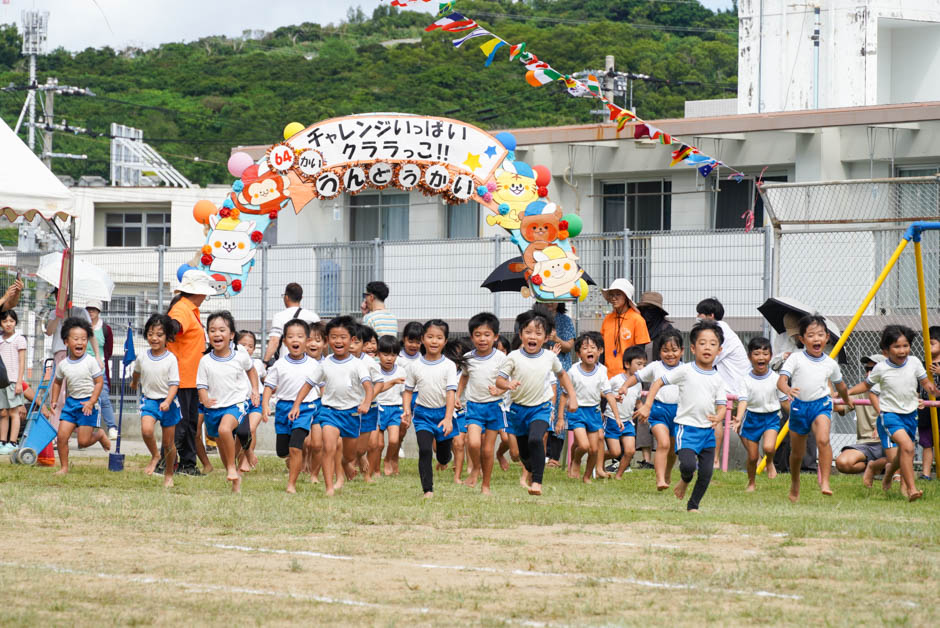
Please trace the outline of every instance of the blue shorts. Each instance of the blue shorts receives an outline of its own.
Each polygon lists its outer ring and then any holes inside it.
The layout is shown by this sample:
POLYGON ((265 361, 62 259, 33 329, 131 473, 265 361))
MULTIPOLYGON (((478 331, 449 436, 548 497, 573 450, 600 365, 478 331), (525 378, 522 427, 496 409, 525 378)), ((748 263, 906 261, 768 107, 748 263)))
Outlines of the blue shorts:
POLYGON ((315 413, 312 419, 311 426, 315 425, 320 423, 320 416, 322 405, 322 399, 318 398, 312 402, 315 409, 315 413))
POLYGON ((360 423, 357 407, 346 409, 338 409, 323 405, 320 411, 320 423, 322 427, 331 426, 339 430, 341 438, 358 438, 360 423))
POLYGON ((752 412, 748 410, 742 423, 740 434, 742 438, 755 442, 760 442, 763 436, 766 431, 779 431, 780 427, 780 416, 779 412, 760 413, 756 412, 752 412))
POLYGON ((615 420, 610 417, 605 417, 605 427, 604 425, 605 438, 614 439, 619 439, 623 437, 635 437, 636 433, 635 424, 631 421, 623 421, 623 429, 619 429, 615 420))
POLYGON ((162 428, 168 428, 177 425, 181 419, 181 413, 178 401, 175 397, 165 413, 158 408, 164 399, 154 399, 143 397, 140 406, 140 416, 150 416, 160 423, 162 428))
POLYGON ((681 449, 689 449, 693 451, 697 454, 701 453, 704 449, 716 447, 715 432, 713 428, 704 428, 680 424, 676 424, 675 445, 675 451, 677 452, 681 449))
MULTIPOLYGON (((247 413, 248 415, 253 414, 263 414, 262 407, 259 403, 259 405, 254 405, 250 403, 250 397, 248 401, 248 406, 247 413)), ((259 402, 262 401, 259 398, 259 402)), ((261 396, 259 393, 259 397, 261 396)))
POLYGON ((882 431, 887 435, 889 444, 885 444, 884 439, 881 447, 886 448, 897 446, 890 437, 900 430, 904 430, 915 445, 917 444, 917 439, 916 435, 918 415, 917 411, 905 415, 884 411, 879 419, 878 427, 880 428, 879 437, 882 431))
POLYGON ((400 426, 402 413, 403 410, 401 405, 380 406, 378 407, 379 419, 379 429, 384 431, 391 426, 400 426))
POLYGON ((365 415, 360 415, 359 430, 360 435, 375 431, 379 429, 379 411, 377 405, 373 404, 365 415))
POLYGON ((308 402, 300 404, 298 417, 292 421, 287 417, 293 406, 294 402, 289 400, 279 400, 275 407, 275 433, 281 435, 288 435, 295 429, 301 429, 309 432, 312 424, 319 411, 315 401, 308 402))
POLYGON ((495 401, 486 403, 472 402, 468 401, 466 405, 466 423, 479 426, 484 431, 497 431, 506 428, 506 420, 499 401, 495 401))
POLYGON ((674 422, 677 412, 677 404, 669 404, 654 400, 652 405, 648 422, 651 429, 654 425, 665 425, 669 430, 670 436, 675 436, 675 427, 674 422))
POLYGON ((791 404, 789 420, 789 430, 798 435, 804 436, 810 433, 813 424, 816 418, 821 415, 831 418, 832 408, 832 403, 830 398, 827 396, 811 401, 803 401, 799 399, 794 399, 791 404))
POLYGON ((90 397, 79 399, 67 396, 60 417, 60 421, 66 421, 74 424, 79 427, 98 427, 98 408, 97 403, 92 410, 91 414, 86 416, 82 410, 82 404, 86 402, 90 397))
POLYGON ((455 411, 453 418, 454 431, 463 434, 467 433, 466 411, 455 411))
POLYGON ((531 424, 535 421, 543 421, 550 424, 552 415, 552 406, 551 402, 546 402, 537 406, 526 406, 513 403, 510 407, 507 418, 508 432, 518 437, 523 436, 528 437, 531 424))
POLYGON ((214 439, 218 438, 220 422, 225 415, 233 416, 239 424, 247 416, 248 402, 246 401, 231 406, 219 408, 206 408, 204 411, 204 422, 208 436, 214 439))
POLYGON ((579 407, 575 413, 566 413, 566 417, 569 431, 579 428, 583 428, 590 433, 604 430, 604 419, 598 407, 579 407))
POLYGON ((451 432, 445 435, 442 428, 437 425, 444 420, 446 413, 446 407, 434 408, 430 408, 419 405, 414 408, 413 425, 416 432, 424 431, 429 432, 434 436, 436 441, 440 442, 452 439, 458 433, 456 427, 456 422, 453 422, 451 432))

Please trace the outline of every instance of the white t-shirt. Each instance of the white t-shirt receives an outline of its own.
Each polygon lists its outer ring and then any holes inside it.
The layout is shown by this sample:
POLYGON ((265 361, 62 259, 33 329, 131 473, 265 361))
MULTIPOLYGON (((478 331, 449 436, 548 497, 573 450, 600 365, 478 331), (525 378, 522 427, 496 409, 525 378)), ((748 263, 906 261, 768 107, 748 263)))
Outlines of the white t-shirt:
POLYGON ((476 403, 486 403, 499 401, 501 397, 490 394, 489 386, 494 385, 500 368, 507 358, 505 354, 493 347, 489 355, 481 356, 474 350, 465 354, 467 361, 467 368, 468 380, 465 390, 467 400, 476 403))
POLYGON ((294 306, 281 311, 273 315, 271 322, 271 327, 268 338, 276 337, 279 338, 283 336, 283 327, 291 320, 298 318, 305 321, 309 324, 319 322, 320 318, 316 313, 298 306, 294 306))
MULTIPOLYGON (((664 375, 671 372, 683 364, 681 363, 673 367, 666 366, 662 361, 658 360, 648 364, 635 374, 638 381, 643 383, 650 384, 655 381, 663 378, 664 375)), ((668 385, 660 388, 654 400, 667 404, 674 404, 678 403, 678 389, 674 386, 668 385)))
POLYGON ((275 392, 277 400, 292 401, 296 400, 301 389, 308 380, 314 383, 312 388, 302 401, 306 404, 319 398, 320 390, 317 384, 322 378, 322 370, 319 362, 305 354, 299 359, 295 360, 288 355, 282 355, 268 371, 264 386, 275 392))
POLYGON ((557 356, 551 351, 541 349, 538 353, 530 354, 520 348, 511 352, 499 370, 499 376, 511 381, 518 381, 522 384, 512 392, 511 397, 513 403, 525 406, 537 406, 553 399, 550 391, 546 386, 546 379, 549 373, 559 374, 563 372, 563 368, 557 356))
POLYGON ((679 394, 678 406, 675 423, 708 429, 713 426, 706 416, 715 414, 717 406, 726 406, 727 402, 724 381, 715 369, 709 371, 701 370, 694 361, 678 366, 664 375, 662 379, 664 383, 677 385, 679 394))
POLYGON ((739 337, 724 320, 716 322, 722 330, 724 337, 720 353, 716 357, 714 365, 725 384, 726 391, 739 396, 743 390, 742 386, 744 377, 751 369, 746 350, 739 337))
POLYGON ((55 379, 61 382, 64 380, 67 396, 78 399, 84 399, 91 396, 95 387, 94 379, 104 374, 97 362, 90 354, 86 353, 81 357, 74 361, 68 356, 60 362, 56 368, 55 379))
POLYGON ((315 384, 320 384, 322 405, 340 410, 346 410, 358 407, 364 399, 365 391, 362 385, 365 382, 371 382, 368 366, 361 360, 351 355, 342 360, 337 359, 333 354, 320 362, 321 368, 321 378, 320 382, 308 379, 308 383, 315 384))
POLYGON ((407 370, 412 365, 423 356, 418 352, 413 355, 408 354, 403 350, 401 350, 397 359, 395 362, 407 370))
MULTIPOLYGON (((381 369, 379 363, 373 358, 367 354, 362 353, 359 358, 366 366, 368 370, 370 379, 373 385, 384 381, 381 374, 381 369)), ((375 404, 375 399, 373 399, 373 404, 375 404)))
POLYGON ((790 387, 799 389, 796 397, 800 400, 806 402, 814 401, 830 395, 830 390, 827 384, 830 380, 834 385, 842 381, 841 369, 835 360, 824 354, 817 358, 811 356, 804 350, 792 353, 783 364, 779 374, 791 378, 790 387))
POLYGON ((418 391, 417 405, 427 408, 440 408, 446 406, 446 392, 450 390, 457 391, 457 369, 455 364, 442 356, 434 361, 429 361, 424 357, 414 362, 407 372, 405 383, 405 389, 409 391, 418 391))
POLYGON ((747 410, 756 413, 767 413, 776 412, 781 409, 781 402, 789 398, 776 387, 780 375, 768 369, 767 373, 762 376, 756 375, 751 369, 743 380, 744 390, 739 396, 739 400, 747 402, 747 410))
POLYGON ((167 349, 160 356, 154 356, 149 348, 142 356, 137 358, 134 365, 134 373, 139 374, 141 394, 146 398, 159 400, 163 400, 168 396, 170 386, 179 385, 180 378, 177 357, 167 349))
MULTIPOLYGON (((392 385, 392 387, 382 391, 376 398, 376 403, 382 406, 402 406, 403 401, 402 396, 404 389, 404 382, 392 385)), ((398 379, 404 379, 406 376, 406 369, 396 362, 391 371, 387 372, 380 369, 381 376, 383 382, 389 382, 398 379)))
POLYGON ((215 403, 206 407, 213 408, 223 408, 241 403, 248 399, 251 393, 251 384, 247 373, 253 369, 252 359, 244 348, 237 345, 234 350, 230 348, 228 356, 224 357, 217 357, 213 351, 204 355, 200 360, 197 371, 196 388, 207 390, 209 399, 214 399, 215 403))
POLYGON ((600 405, 601 397, 610 392, 606 366, 597 362, 591 371, 584 370, 582 363, 578 362, 568 369, 568 373, 575 391, 578 407, 595 408, 600 405))
POLYGON ((258 358, 253 358, 253 367, 257 375, 259 382, 259 386, 263 381, 267 372, 267 368, 263 362, 258 358))
MULTIPOLYGON (((620 419, 625 422, 633 423, 633 414, 636 408, 636 403, 642 393, 642 385, 638 383, 629 388, 618 403, 618 408, 620 419)), ((610 389, 614 392, 618 391, 627 378, 626 374, 620 373, 609 380, 610 389)), ((605 411, 605 417, 614 418, 612 408, 608 405, 605 411)))
POLYGON ((909 355, 904 363, 899 366, 888 360, 877 364, 866 379, 869 386, 880 385, 879 399, 881 411, 901 414, 909 414, 917 411, 919 402, 918 389, 918 384, 929 376, 919 358, 909 355))

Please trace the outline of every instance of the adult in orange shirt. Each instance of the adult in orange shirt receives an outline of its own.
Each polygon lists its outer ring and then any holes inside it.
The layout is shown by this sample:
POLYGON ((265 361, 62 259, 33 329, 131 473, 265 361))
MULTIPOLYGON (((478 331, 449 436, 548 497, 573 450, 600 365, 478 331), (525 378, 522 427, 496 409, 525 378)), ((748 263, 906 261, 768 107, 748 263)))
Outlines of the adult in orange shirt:
POLYGON ((177 295, 171 300, 168 316, 178 324, 174 341, 166 346, 176 356, 179 366, 180 381, 177 396, 181 412, 181 420, 176 429, 176 447, 179 454, 178 474, 199 476, 203 474, 196 467, 196 435, 199 410, 196 386, 196 376, 199 362, 205 350, 206 344, 205 331, 200 318, 199 307, 207 297, 215 293, 211 276, 203 271, 193 269, 185 272, 179 285, 177 295))
POLYGON ((624 372, 622 360, 623 353, 630 347, 636 345, 642 346, 650 342, 646 322, 633 303, 634 286, 624 278, 617 278, 607 289, 602 291, 604 297, 614 310, 606 316, 602 323, 601 332, 604 339, 605 363, 609 378, 624 372))

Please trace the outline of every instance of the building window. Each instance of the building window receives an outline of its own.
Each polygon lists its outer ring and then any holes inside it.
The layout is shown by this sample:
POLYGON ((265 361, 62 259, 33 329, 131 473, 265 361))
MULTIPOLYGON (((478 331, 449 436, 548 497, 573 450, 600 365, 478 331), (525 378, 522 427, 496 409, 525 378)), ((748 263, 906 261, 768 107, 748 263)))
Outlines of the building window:
POLYGON ((663 180, 653 181, 605 183, 602 186, 603 208, 603 231, 608 232, 615 232, 627 229, 634 231, 668 231, 671 227, 671 181, 663 180))
POLYGON ((358 194, 349 198, 349 204, 351 211, 351 240, 355 241, 372 240, 378 238, 384 240, 407 240, 409 236, 409 195, 400 193, 381 193, 377 194, 358 194))
POLYGON ((476 201, 471 201, 466 203, 455 205, 447 205, 447 238, 475 238, 479 236, 480 207, 476 201))
MULTIPOLYGON (((740 229, 745 227, 745 218, 741 216, 753 207, 755 210, 754 227, 758 228, 764 226, 764 210, 763 199, 757 191, 754 181, 750 179, 742 179, 741 181, 723 180, 719 182, 719 192, 714 196, 715 214, 714 229, 740 229)), ((767 183, 788 181, 786 176, 764 176, 763 181, 767 183)))
POLYGON ((170 244, 170 230, 171 214, 160 212, 138 212, 134 213, 107 213, 105 217, 105 246, 110 247, 153 247, 170 244))

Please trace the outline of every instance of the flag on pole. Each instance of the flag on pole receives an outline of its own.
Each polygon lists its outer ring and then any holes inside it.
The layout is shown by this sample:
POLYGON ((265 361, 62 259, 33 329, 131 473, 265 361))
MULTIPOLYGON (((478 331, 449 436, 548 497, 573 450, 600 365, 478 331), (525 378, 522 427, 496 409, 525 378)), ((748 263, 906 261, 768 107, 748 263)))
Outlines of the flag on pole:
POLYGON ((124 344, 124 356, 122 359, 122 363, 125 368, 136 360, 136 354, 134 346, 132 327, 128 326, 127 335, 124 344))
POLYGON ((492 63, 495 57, 496 52, 502 47, 507 45, 507 43, 499 38, 495 37, 481 45, 480 48, 482 52, 488 56, 485 62, 485 67, 489 67, 492 63))

